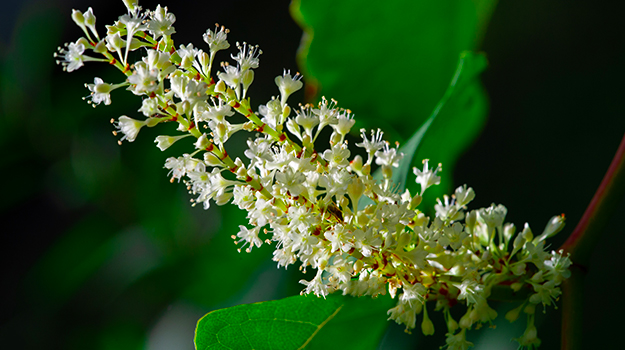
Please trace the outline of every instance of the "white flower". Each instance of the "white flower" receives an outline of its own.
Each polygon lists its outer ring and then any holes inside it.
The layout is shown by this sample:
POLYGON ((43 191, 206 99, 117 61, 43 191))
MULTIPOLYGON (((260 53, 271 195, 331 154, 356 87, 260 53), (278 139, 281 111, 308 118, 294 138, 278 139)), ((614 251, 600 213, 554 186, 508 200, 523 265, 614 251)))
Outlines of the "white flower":
POLYGON ((259 65, 259 55, 262 54, 262 51, 258 49, 258 46, 254 46, 248 45, 244 42, 242 46, 237 44, 239 51, 236 56, 232 55, 231 56, 234 60, 238 62, 241 72, 244 72, 250 69, 256 69, 259 65))
POLYGON ((90 96, 92 101, 96 106, 103 101, 106 106, 111 104, 110 92, 115 88, 112 84, 104 83, 102 79, 97 76, 94 80, 94 84, 85 84, 87 88, 92 92, 90 96))
POLYGON ((171 55, 167 52, 163 52, 151 49, 147 49, 147 56, 142 59, 148 66, 150 70, 155 69, 166 69, 172 66, 170 59, 171 55))
POLYGON ((283 124, 284 120, 283 119, 283 109, 279 101, 275 99, 271 99, 266 105, 259 105, 259 113, 263 116, 262 121, 270 126, 275 129, 279 125, 283 124))
POLYGON ((225 72, 219 72, 218 75, 219 79, 223 80, 228 86, 234 90, 237 90, 241 81, 241 72, 239 68, 231 65, 226 65, 223 67, 225 72))
POLYGON ((205 110, 196 112, 196 121, 209 121, 213 120, 219 122, 225 121, 225 117, 229 117, 235 114, 234 112, 229 104, 223 102, 223 100, 219 99, 218 102, 213 101, 213 105, 207 104, 205 110))
POLYGON ((128 82, 133 85, 135 85, 129 89, 135 94, 138 95, 155 91, 158 87, 159 83, 158 76, 158 69, 150 69, 145 62, 137 62, 135 65, 135 69, 130 77, 128 77, 128 82))
POLYGON ((206 91, 207 85, 203 82, 199 82, 182 75, 177 75, 170 78, 171 87, 171 91, 174 92, 175 96, 179 98, 184 101, 188 101, 193 109, 197 104, 207 99, 206 91))
POLYGON ((355 122, 351 113, 352 112, 348 110, 342 112, 337 115, 337 120, 335 124, 331 124, 332 128, 339 134, 343 136, 347 135, 353 126, 355 122))
POLYGON ((127 31, 126 36, 126 49, 125 54, 123 59, 123 63, 126 64, 127 60, 128 52, 132 50, 130 46, 133 40, 132 39, 135 33, 147 29, 147 25, 143 23, 145 16, 140 14, 140 8, 137 8, 129 14, 125 15, 119 17, 119 21, 125 26, 127 31))
POLYGON ((275 78, 275 82, 278 87, 280 91, 281 97, 281 103, 284 107, 288 98, 291 94, 297 91, 302 88, 303 84, 301 81, 302 76, 298 72, 292 77, 289 70, 284 70, 283 76, 278 76, 275 78))
POLYGON ((142 100, 142 106, 138 111, 143 113, 146 117, 149 117, 159 113, 158 106, 158 100, 155 98, 146 98, 142 100))
POLYGON ((124 135, 120 141, 126 140, 129 142, 133 142, 136 138, 141 128, 145 125, 145 121, 141 121, 130 118, 124 115, 118 118, 118 122, 115 125, 117 131, 121 131, 124 135))
POLYGON ((487 208, 483 208, 478 211, 479 216, 491 229, 498 228, 502 225, 505 219, 507 212, 507 208, 500 204, 496 206, 492 203, 491 206, 487 208))
POLYGON ((294 171, 289 167, 283 172, 276 172, 275 178, 277 183, 281 184, 285 190, 289 192, 292 196, 296 196, 300 195, 305 188, 302 185, 306 179, 305 175, 299 172, 294 171))
POLYGON ((90 30, 96 37, 99 41, 99 37, 97 32, 95 26, 96 19, 93 13, 93 11, 91 7, 89 7, 87 11, 83 14, 84 20, 84 25, 90 29, 90 30))
POLYGON ((372 159, 374 154, 379 150, 383 148, 386 143, 382 138, 384 133, 379 129, 375 131, 371 129, 371 140, 368 139, 365 133, 366 131, 365 129, 361 129, 361 135, 363 142, 354 144, 357 146, 364 148, 367 152, 369 157, 366 164, 371 164, 372 159))
POLYGON ((338 144, 327 150, 323 154, 323 158, 327 160, 330 164, 328 165, 338 168, 343 168, 349 166, 349 161, 348 159, 350 155, 350 151, 345 144, 338 144))
POLYGON ((456 204, 457 206, 462 207, 463 207, 470 203, 475 197, 475 193, 473 189, 469 187, 467 190, 467 186, 466 184, 460 187, 459 187, 455 190, 456 204))
POLYGON ((177 52, 181 59, 181 63, 180 66, 185 68, 189 68, 192 66, 198 51, 196 48, 194 48, 192 44, 188 44, 187 46, 181 45, 177 52))
POLYGON ((159 3, 154 11, 150 13, 150 20, 147 29, 152 35, 155 40, 164 35, 168 36, 176 32, 172 26, 176 19, 174 14, 168 12, 167 7, 161 7, 159 3))
POLYGON ((394 148, 389 148, 388 143, 385 143, 382 150, 380 150, 375 153, 376 159, 376 164, 382 166, 394 167, 398 167, 400 162, 403 158, 404 154, 398 151, 398 145, 394 148))
POLYGON ((246 242, 239 250, 239 251, 246 246, 249 245, 245 252, 250 252, 254 246, 259 247, 262 245, 262 240, 258 236, 261 227, 255 226, 251 229, 249 229, 243 225, 239 225, 239 231, 236 236, 237 237, 242 238, 236 242, 237 245, 242 242, 246 242))
POLYGON ((218 24, 214 32, 209 29, 206 32, 203 36, 204 41, 208 44, 212 55, 220 50, 224 50, 230 47, 230 46, 227 40, 227 34, 230 31, 223 26, 221 28, 218 24))
POLYGON ((80 40, 75 43, 71 43, 65 48, 59 48, 60 55, 55 53, 55 57, 60 57, 58 56, 63 55, 63 61, 58 60, 56 64, 62 64, 64 71, 71 72, 78 69, 84 65, 84 61, 88 60, 86 56, 83 55, 85 48, 85 46, 80 40))
POLYGON ((300 280, 299 283, 304 284, 306 287, 302 294, 304 293, 308 294, 313 293, 318 296, 326 297, 331 291, 327 285, 323 283, 322 274, 324 270, 318 269, 315 277, 313 280, 309 281, 304 280, 300 280))
POLYGON ((421 185, 421 196, 429 186, 440 184, 441 178, 435 174, 440 171, 442 167, 440 163, 437 168, 433 169, 429 169, 428 162, 428 159, 423 160, 424 167, 422 171, 415 167, 413 169, 414 174, 417 176, 415 182, 421 185))
POLYGON ((300 111, 296 111, 297 117, 296 115, 295 122, 304 128, 308 136, 312 137, 312 129, 319 124, 319 117, 310 111, 312 110, 307 106, 301 106, 300 111))

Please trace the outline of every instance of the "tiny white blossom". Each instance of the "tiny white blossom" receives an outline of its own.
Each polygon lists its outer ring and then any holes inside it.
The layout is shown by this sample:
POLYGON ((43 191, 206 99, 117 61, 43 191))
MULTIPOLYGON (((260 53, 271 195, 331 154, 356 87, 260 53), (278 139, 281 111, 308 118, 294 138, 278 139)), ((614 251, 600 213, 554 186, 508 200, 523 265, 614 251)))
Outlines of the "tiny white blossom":
POLYGON ((71 43, 65 48, 59 48, 60 55, 55 54, 55 58, 63 54, 63 61, 57 61, 57 64, 62 64, 64 71, 71 72, 78 69, 84 65, 84 61, 87 60, 83 54, 85 50, 85 46, 82 42, 78 41, 75 43, 71 43))
POLYGON ((216 25, 215 31, 208 29, 203 36, 204 41, 208 44, 212 55, 220 50, 224 50, 230 47, 230 46, 227 40, 227 34, 230 31, 223 26, 216 25))
POLYGON ((281 97, 281 103, 284 107, 288 98, 291 94, 297 91, 302 88, 303 84, 301 81, 302 76, 298 73, 294 74, 296 75, 291 77, 290 70, 284 70, 283 75, 275 77, 275 82, 278 87, 280 91, 281 97))
POLYGON ((236 56, 231 54, 231 56, 239 65, 241 72, 244 72, 250 69, 256 69, 259 65, 259 55, 262 54, 262 50, 258 50, 258 46, 251 46, 244 42, 242 46, 237 43, 239 51, 236 56))
POLYGON ((124 135, 120 141, 126 140, 129 142, 133 142, 136 138, 141 128, 145 125, 145 121, 141 121, 130 118, 126 116, 122 116, 118 118, 118 122, 115 125, 118 131, 122 132, 124 135))
POLYGON ((167 7, 163 7, 159 4, 154 11, 150 13, 150 20, 147 29, 152 35, 155 40, 165 35, 169 36, 176 32, 173 26, 172 26, 176 19, 174 13, 169 13, 167 7))
POLYGON ((421 195, 430 186, 439 184, 441 179, 440 176, 436 176, 437 172, 441 170, 441 164, 439 164, 437 168, 433 169, 429 168, 427 158, 423 162, 424 166, 422 171, 415 167, 413 169, 414 174, 417 176, 415 182, 421 185, 421 195))
POLYGON ((132 92, 137 95, 140 95, 151 92, 157 89, 159 84, 158 75, 158 70, 154 69, 150 69, 145 62, 137 62, 135 65, 135 69, 130 77, 128 77, 128 82, 134 86, 130 87, 132 92))

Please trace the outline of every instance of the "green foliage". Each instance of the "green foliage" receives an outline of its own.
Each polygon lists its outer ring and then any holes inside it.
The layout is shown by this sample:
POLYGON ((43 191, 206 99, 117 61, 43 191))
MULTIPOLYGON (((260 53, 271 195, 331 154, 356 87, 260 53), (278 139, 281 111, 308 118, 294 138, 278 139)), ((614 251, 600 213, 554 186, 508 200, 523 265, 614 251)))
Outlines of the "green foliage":
MULTIPOLYGON (((429 117, 423 124, 400 149, 404 154, 404 158, 399 167, 393 174, 393 181, 400 185, 400 192, 407 186, 411 166, 424 157, 414 157, 418 155, 437 155, 433 158, 446 157, 441 154, 437 145, 440 138, 432 135, 450 125, 457 123, 464 124, 464 116, 475 117, 482 113, 483 105, 475 105, 472 100, 480 93, 475 90, 479 75, 486 67, 487 62, 484 55, 467 52, 461 53, 456 71, 445 93, 429 117)), ((447 135, 451 133, 447 130, 447 135)))
POLYGON ((325 299, 309 295, 291 297, 279 300, 238 306, 211 312, 198 321, 195 338, 196 350, 215 349, 285 349, 337 349, 341 348, 368 349, 376 346, 387 325, 386 311, 391 305, 391 298, 381 298, 373 299, 368 297, 356 298, 338 295, 330 295, 325 299), (347 335, 352 334, 357 324, 358 336, 345 339, 347 335))
MULTIPOLYGON (((407 140, 415 129, 424 124, 444 95, 453 76, 458 58, 462 50, 476 50, 496 2, 492 0, 473 1, 461 0, 440 2, 412 1, 366 2, 355 0, 337 2, 328 0, 317 1, 301 0, 292 2, 292 13, 306 32, 299 54, 300 65, 308 84, 314 85, 310 92, 337 99, 341 105, 354 111, 361 126, 369 128, 382 128, 391 139, 407 140)), ((430 191, 425 203, 431 205, 434 199, 448 192, 452 185, 453 165, 461 153, 475 138, 483 126, 487 110, 486 96, 478 80, 474 80, 452 106, 444 111, 445 117, 430 127, 429 135, 414 158, 416 166, 424 158, 429 158, 433 164, 441 163, 445 165, 441 185, 430 191)))

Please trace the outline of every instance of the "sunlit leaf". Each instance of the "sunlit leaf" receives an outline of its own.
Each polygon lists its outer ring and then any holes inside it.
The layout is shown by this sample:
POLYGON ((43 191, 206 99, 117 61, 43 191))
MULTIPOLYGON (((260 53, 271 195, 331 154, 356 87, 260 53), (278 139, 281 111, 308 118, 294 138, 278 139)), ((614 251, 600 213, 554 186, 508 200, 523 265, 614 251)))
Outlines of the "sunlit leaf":
POLYGON ((390 298, 373 299, 369 297, 356 298, 338 295, 330 295, 325 299, 311 295, 291 297, 275 301, 236 306, 211 312, 199 320, 196 330, 195 342, 197 350, 214 349, 285 349, 336 349, 353 348, 363 349, 374 348, 387 325, 386 312, 392 302, 390 298), (354 337, 354 327, 358 324, 358 336, 354 337))

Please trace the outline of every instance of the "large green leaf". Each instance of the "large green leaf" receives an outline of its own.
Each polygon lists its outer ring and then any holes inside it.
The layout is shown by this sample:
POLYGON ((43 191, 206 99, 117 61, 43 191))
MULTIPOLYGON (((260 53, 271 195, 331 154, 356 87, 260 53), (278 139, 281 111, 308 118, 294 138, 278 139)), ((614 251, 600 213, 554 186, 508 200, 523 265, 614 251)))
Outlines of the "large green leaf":
POLYGON ((211 312, 198 321, 196 330, 195 343, 197 350, 218 349, 253 349, 257 350, 268 349, 323 349, 327 350, 348 348, 361 349, 375 348, 387 325, 386 310, 393 304, 389 297, 373 299, 369 297, 356 298, 339 295, 330 295, 325 299, 309 295, 285 298, 280 300, 236 306, 211 312), (347 339, 346 335, 353 334, 356 324, 358 328, 358 336, 347 339))
MULTIPOLYGON (((381 2, 350 0, 343 1, 319 0, 297 0, 292 3, 292 14, 304 29, 305 33, 299 55, 300 63, 310 93, 335 98, 341 105, 354 111, 361 126, 384 129, 389 139, 407 140, 431 115, 433 110, 440 108, 441 97, 445 96, 450 82, 454 77, 460 52, 477 48, 496 2, 491 0, 415 1, 391 1, 381 2)), ((453 165, 460 154, 475 138, 483 126, 487 110, 486 96, 479 82, 470 78, 471 83, 449 101, 435 123, 429 127, 428 136, 422 143, 414 158, 418 165, 423 158, 429 158, 432 164, 443 163, 442 185, 427 191, 426 202, 432 202, 432 198, 440 196, 451 188, 453 165)))
POLYGON ((425 121, 445 91, 454 71, 458 56, 463 50, 475 50, 492 11, 495 1, 491 0, 411 1, 313 0, 297 0, 292 3, 292 14, 305 31, 299 58, 308 85, 317 85, 313 90, 328 97, 336 98, 341 105, 354 111, 360 120, 370 127, 382 127, 390 133, 387 126, 391 126, 402 139, 407 139, 412 132, 425 121), (389 125, 380 125, 381 121, 389 125))
MULTIPOLYGON (((393 172, 392 181, 399 185, 398 191, 402 191, 407 187, 413 189, 413 193, 418 190, 413 182, 409 182, 410 169, 422 159, 432 156, 439 159, 449 159, 453 156, 439 151, 438 140, 448 134, 454 135, 454 131, 444 130, 448 125, 456 123, 461 124, 463 117, 470 116, 477 113, 482 113, 483 101, 477 101, 479 90, 474 90, 480 73, 485 69, 487 62, 484 55, 465 51, 460 56, 456 71, 445 93, 430 116, 399 150, 405 155, 398 168, 393 172), (441 131, 446 134, 439 135, 441 131)), ((374 174, 374 178, 382 179, 379 168, 374 174)), ((366 201, 362 201, 361 206, 367 205, 366 201)))
POLYGON ((468 120, 475 120, 483 117, 486 108, 483 94, 479 84, 479 74, 487 67, 487 61, 485 55, 464 51, 460 56, 456 71, 445 93, 430 116, 401 149, 406 158, 394 174, 393 180, 403 188, 405 183, 410 184, 407 180, 411 166, 423 159, 430 158, 434 161, 439 161, 445 164, 453 164, 457 154, 445 152, 440 140, 450 143, 460 143, 458 139, 461 129, 469 127, 471 123, 464 123, 468 120))

